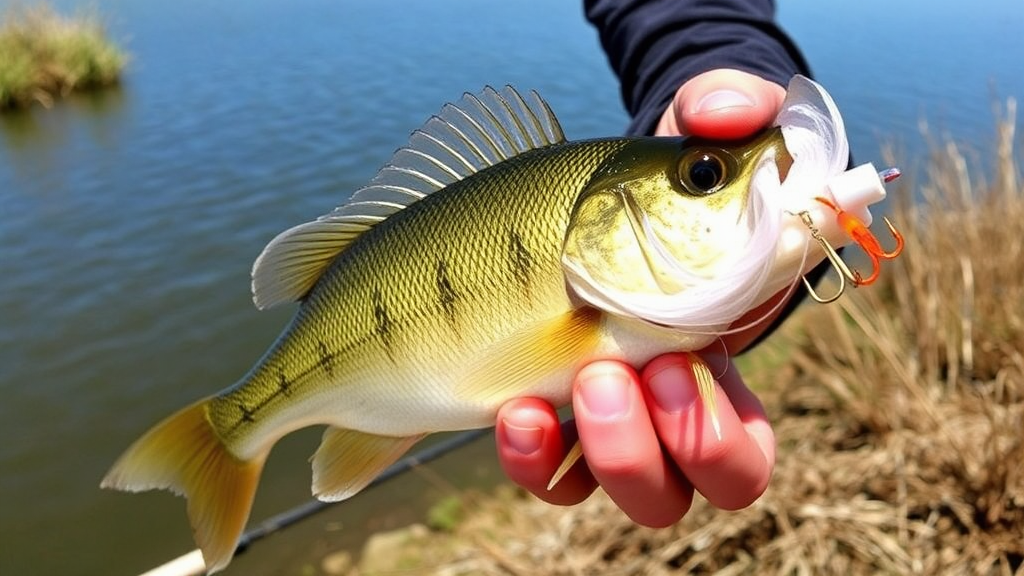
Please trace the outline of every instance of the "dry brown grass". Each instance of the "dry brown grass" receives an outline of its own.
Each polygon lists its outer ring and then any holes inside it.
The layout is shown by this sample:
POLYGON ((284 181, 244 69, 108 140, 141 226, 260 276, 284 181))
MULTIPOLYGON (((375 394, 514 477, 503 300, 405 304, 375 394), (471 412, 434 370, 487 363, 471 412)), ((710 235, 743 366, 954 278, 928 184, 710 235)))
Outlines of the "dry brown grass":
POLYGON ((552 507, 510 489, 489 497, 463 496, 467 515, 449 534, 420 535, 405 544, 401 574, 556 574, 560 575, 706 573, 733 574, 1024 574, 1024 191, 1021 187, 1019 151, 1014 152, 1014 106, 1011 101, 1001 122, 992 177, 984 181, 968 170, 964 154, 952 143, 934 147, 928 179, 917 188, 926 202, 895 207, 894 218, 908 238, 904 256, 888 266, 880 284, 852 292, 831 306, 805 306, 779 337, 789 358, 770 373, 747 377, 760 380, 779 441, 778 464, 769 489, 755 505, 738 512, 721 512, 699 501, 683 522, 669 529, 648 530, 631 523, 600 493, 572 509, 552 507))

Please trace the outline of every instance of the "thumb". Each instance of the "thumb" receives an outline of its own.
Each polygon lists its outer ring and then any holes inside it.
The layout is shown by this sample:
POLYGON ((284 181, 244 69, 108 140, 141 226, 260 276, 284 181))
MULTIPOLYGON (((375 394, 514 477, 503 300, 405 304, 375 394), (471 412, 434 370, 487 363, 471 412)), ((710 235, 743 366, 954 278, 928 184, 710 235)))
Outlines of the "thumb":
POLYGON ((678 90, 672 103, 663 115, 656 130, 655 135, 688 135, 723 140, 743 138, 751 135, 770 125, 776 116, 785 96, 785 89, 777 84, 749 73, 730 69, 717 69, 698 75, 687 82, 678 90))

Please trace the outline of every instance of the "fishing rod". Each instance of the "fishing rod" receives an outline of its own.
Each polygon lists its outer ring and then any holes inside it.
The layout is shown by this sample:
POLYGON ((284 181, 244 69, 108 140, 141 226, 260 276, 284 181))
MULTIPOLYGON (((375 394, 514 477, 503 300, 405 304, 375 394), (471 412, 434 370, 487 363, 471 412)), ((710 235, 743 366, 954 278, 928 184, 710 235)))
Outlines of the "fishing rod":
MULTIPOLYGON (((368 485, 366 489, 371 489, 383 483, 466 445, 490 433, 493 428, 485 428, 461 432, 404 458, 389 467, 368 485)), ((267 519, 245 532, 239 540, 234 555, 241 555, 252 545, 263 538, 308 518, 341 502, 328 502, 312 500, 267 519)), ((200 550, 196 549, 144 573, 139 576, 198 576, 206 573, 206 567, 200 550)))

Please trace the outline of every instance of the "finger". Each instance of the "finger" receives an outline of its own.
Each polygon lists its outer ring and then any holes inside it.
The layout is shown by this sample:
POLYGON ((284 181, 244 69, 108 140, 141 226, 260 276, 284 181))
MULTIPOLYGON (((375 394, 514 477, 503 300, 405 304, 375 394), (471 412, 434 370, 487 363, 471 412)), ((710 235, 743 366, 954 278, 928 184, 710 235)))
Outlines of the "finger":
POLYGON ((718 139, 734 139, 747 137, 770 125, 777 114, 785 95, 785 90, 782 86, 745 72, 728 69, 718 69, 701 74, 686 82, 677 92, 673 102, 663 115, 655 135, 674 135, 683 134, 718 139))
POLYGON ((716 436, 711 416, 699 398, 689 356, 684 354, 668 354, 655 359, 645 368, 642 378, 648 398, 651 419, 666 450, 696 489, 712 504, 722 509, 738 509, 749 505, 761 495, 767 486, 774 463, 774 439, 763 410, 753 395, 748 392, 733 367, 723 378, 731 395, 717 383, 715 388, 721 439, 716 436))
POLYGON ((501 407, 497 416, 496 433, 497 450, 500 462, 507 476, 513 481, 543 500, 553 504, 568 505, 579 503, 588 497, 596 487, 596 481, 582 461, 575 466, 549 491, 546 486, 575 440, 574 426, 569 422, 565 434, 554 409, 548 402, 534 398, 513 399, 501 407))
POLYGON ((693 493, 692 488, 670 462, 666 461, 646 408, 636 373, 622 362, 600 361, 588 365, 577 376, 574 389, 574 411, 586 461, 592 473, 608 495, 631 519, 640 524, 653 527, 667 526, 679 520, 691 506, 693 493))
POLYGON ((728 369, 719 379, 719 384, 725 393, 737 415, 751 439, 755 442, 765 458, 769 477, 776 461, 776 446, 774 433, 764 408, 757 396, 746 386, 739 372, 731 362, 727 362, 728 369))

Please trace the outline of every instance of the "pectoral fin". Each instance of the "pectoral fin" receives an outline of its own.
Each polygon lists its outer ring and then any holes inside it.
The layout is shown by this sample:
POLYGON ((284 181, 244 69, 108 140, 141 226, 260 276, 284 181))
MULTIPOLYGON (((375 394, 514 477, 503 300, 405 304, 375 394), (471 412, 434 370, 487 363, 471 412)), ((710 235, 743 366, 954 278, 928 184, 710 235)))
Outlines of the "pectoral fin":
POLYGON ((312 490, 315 497, 325 501, 340 501, 353 496, 364 488, 389 466, 395 462, 418 441, 426 435, 396 437, 382 436, 330 426, 325 432, 320 445, 313 458, 313 481, 312 490))
POLYGON ((583 307, 569 311, 552 321, 538 324, 518 332, 495 345, 473 364, 466 379, 458 391, 459 396, 468 400, 488 404, 500 403, 516 396, 555 372, 569 368, 589 359, 599 342, 603 312, 590 307, 583 307))
POLYGON ((583 455, 582 444, 578 439, 574 444, 553 475, 546 488, 549 491, 553 489, 569 471, 580 459, 583 455))
POLYGON ((711 417, 712 425, 718 440, 722 440, 722 435, 717 404, 717 400, 715 384, 715 380, 707 363, 697 355, 692 353, 687 353, 691 365, 691 369, 697 383, 699 396, 711 417))

